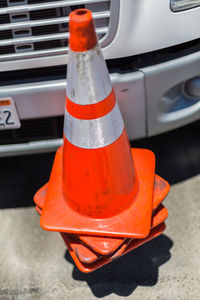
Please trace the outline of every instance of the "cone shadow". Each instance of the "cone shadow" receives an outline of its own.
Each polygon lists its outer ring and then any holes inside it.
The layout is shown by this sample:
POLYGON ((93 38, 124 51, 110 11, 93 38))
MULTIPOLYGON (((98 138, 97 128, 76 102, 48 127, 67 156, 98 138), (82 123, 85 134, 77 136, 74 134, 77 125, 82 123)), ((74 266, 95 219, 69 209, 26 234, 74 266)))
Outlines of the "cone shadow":
POLYGON ((114 293, 124 297, 131 295, 134 290, 139 286, 153 286, 157 283, 159 274, 159 267, 168 261, 171 257, 170 250, 173 245, 173 241, 163 234, 162 235, 115 261, 89 274, 81 273, 74 264, 71 257, 67 251, 64 258, 75 266, 72 275, 74 280, 79 281, 86 281, 92 292, 98 299, 114 293))

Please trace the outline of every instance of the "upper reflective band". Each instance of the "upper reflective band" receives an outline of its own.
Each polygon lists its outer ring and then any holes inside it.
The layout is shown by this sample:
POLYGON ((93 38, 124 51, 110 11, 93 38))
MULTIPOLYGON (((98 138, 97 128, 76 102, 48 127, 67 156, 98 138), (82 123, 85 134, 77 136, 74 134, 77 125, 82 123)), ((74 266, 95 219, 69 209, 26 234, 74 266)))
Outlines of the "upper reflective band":
POLYGON ((84 52, 77 52, 69 51, 69 57, 67 71, 67 95, 70 100, 78 104, 85 105, 97 103, 105 99, 110 93, 112 89, 110 78, 105 61, 100 48, 98 44, 96 47, 88 51, 84 52))
POLYGON ((114 109, 108 114, 100 118, 95 119, 91 120, 81 120, 73 117, 65 110, 64 130, 64 134, 67 140, 74 145, 80 148, 91 149, 101 148, 109 145, 116 141, 120 137, 122 133, 124 128, 124 124, 118 104, 116 103, 114 109))

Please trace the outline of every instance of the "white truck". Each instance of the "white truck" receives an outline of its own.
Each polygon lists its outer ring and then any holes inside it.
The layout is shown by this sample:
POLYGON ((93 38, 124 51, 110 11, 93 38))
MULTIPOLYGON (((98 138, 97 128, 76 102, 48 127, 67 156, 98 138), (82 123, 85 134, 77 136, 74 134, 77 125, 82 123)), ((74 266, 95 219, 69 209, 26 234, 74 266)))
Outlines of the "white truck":
POLYGON ((115 91, 125 122, 130 140, 137 139, 162 133, 179 127, 199 119, 200 113, 200 0, 0 0, 0 156, 22 154, 55 150, 62 142, 62 133, 66 79, 66 74, 68 43, 68 15, 72 10, 84 7, 90 9, 93 13, 99 38, 109 70, 115 91))

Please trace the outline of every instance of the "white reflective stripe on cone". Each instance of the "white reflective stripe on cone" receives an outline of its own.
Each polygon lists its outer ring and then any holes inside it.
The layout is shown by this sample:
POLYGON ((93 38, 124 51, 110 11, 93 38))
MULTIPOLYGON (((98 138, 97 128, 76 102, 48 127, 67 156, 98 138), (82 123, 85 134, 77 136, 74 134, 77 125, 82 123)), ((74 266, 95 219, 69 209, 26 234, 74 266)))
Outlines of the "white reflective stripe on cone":
POLYGON ((67 140, 74 145, 80 148, 91 149, 101 148, 109 145, 116 141, 120 137, 122 133, 124 128, 124 124, 118 104, 116 103, 115 107, 111 112, 104 116, 96 119, 88 120, 81 120, 76 118, 72 116, 65 110, 64 130, 64 134, 67 140))
POLYGON ((70 100, 78 104, 85 105, 97 103, 103 100, 108 97, 111 92, 112 88, 110 78, 105 61, 100 48, 98 44, 96 47, 88 51, 84 52, 77 52, 69 51, 69 55, 67 77, 67 95, 70 100))

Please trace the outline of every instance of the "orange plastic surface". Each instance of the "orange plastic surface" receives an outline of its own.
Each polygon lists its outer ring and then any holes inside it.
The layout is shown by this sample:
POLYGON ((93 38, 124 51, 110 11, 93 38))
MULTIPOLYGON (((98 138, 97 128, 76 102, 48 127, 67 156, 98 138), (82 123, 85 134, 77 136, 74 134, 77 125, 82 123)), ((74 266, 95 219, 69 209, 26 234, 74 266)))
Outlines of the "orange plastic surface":
MULTIPOLYGON (((106 258, 103 257, 102 259, 92 264, 85 264, 81 263, 76 254, 73 250, 68 242, 66 240, 66 244, 71 255, 75 263, 79 270, 85 273, 89 273, 113 261, 112 256, 110 259, 106 258)), ((146 238, 137 240, 133 240, 127 247, 122 255, 123 255, 137 248, 145 243, 162 234, 165 229, 165 224, 163 223, 159 225, 151 230, 149 235, 146 238)))
MULTIPOLYGON (((153 211, 157 208, 160 203, 162 202, 169 192, 170 188, 170 186, 168 182, 159 176, 160 175, 155 174, 154 183, 153 203, 153 211)), ((34 200, 35 204, 41 208, 43 208, 46 197, 47 190, 48 186, 48 183, 45 184, 45 185, 38 190, 34 196, 34 200)), ((91 244, 92 248, 96 245, 91 244)), ((82 241, 85 241, 85 237, 84 235, 84 240, 82 241)), ((101 254, 105 254, 104 252, 101 254)), ((113 240, 113 238, 110 239, 113 240)))
MULTIPOLYGON (((98 267, 98 268, 118 258, 124 254, 138 247, 144 243, 144 239, 137 240, 135 239, 125 239, 124 242, 117 252, 116 252, 110 257, 104 258, 100 255, 98 255, 83 245, 78 242, 71 234, 71 237, 64 233, 61 233, 61 235, 70 252, 72 258, 75 258, 75 262, 80 270, 84 272, 89 272, 94 271, 94 266, 92 266, 92 270, 88 271, 88 264, 93 264, 98 261, 99 262, 98 267)), ((159 207, 158 212, 155 213, 155 217, 153 217, 153 222, 152 226, 153 228, 160 223, 166 219, 168 214, 167 209, 162 206, 163 207, 159 207)), ((40 214, 41 214, 41 209, 40 209, 36 211, 40 214)))
MULTIPOLYGON (((123 255, 126 254, 131 251, 137 248, 150 240, 149 237, 144 238, 146 239, 138 240, 132 240, 132 242, 128 245, 123 254, 123 255)), ((165 230, 166 226, 164 222, 162 223, 156 227, 152 229, 151 234, 151 239, 159 235, 165 230)))
MULTIPOLYGON (((64 241, 69 244, 72 249, 76 254, 81 263, 86 264, 91 264, 101 259, 103 256, 96 253, 90 249, 85 245, 82 245, 78 239, 71 235, 70 239, 67 234, 63 233, 61 233, 61 237, 62 236, 64 241)), ((166 219, 168 215, 168 212, 166 208, 162 205, 161 204, 157 211, 155 212, 153 217, 152 228, 156 227, 166 219)), ((129 244, 132 243, 134 239, 123 239, 123 243, 116 252, 112 256, 112 260, 116 259, 122 255, 129 244)), ((36 206, 36 210, 41 216, 41 209, 36 206)), ((105 238, 104 237, 105 241, 107 240, 106 236, 105 238)), ((104 238, 98 237, 102 240, 104 238)))
POLYGON ((63 152, 63 168, 64 172, 63 177, 63 192, 65 196, 65 200, 70 207, 77 213, 89 218, 98 219, 103 219, 112 217, 122 212, 130 207, 138 190, 137 179, 133 161, 132 161, 130 145, 127 136, 125 129, 124 129, 120 137, 114 142, 107 146, 95 149, 84 149, 73 145, 64 137, 63 152))
MULTIPOLYGON (((78 235, 79 238, 86 244, 96 252, 102 255, 108 255, 115 251, 124 242, 124 238, 116 238, 102 237, 96 236, 78 235)), ((155 174, 154 188, 153 199, 153 211, 156 211, 155 210, 164 199, 167 195, 170 189, 169 183, 159 176, 155 174)))
POLYGON ((34 196, 34 201, 37 206, 42 209, 43 209, 46 197, 48 187, 48 183, 47 183, 39 189, 34 196))
MULTIPOLYGON (((130 239, 122 238, 114 238, 95 236, 77 235, 78 238, 88 246, 96 252, 102 255, 109 255, 122 245, 122 246, 119 250, 119 255, 121 250, 122 253, 124 251, 123 250, 131 240, 130 239)), ((170 188, 169 184, 164 179, 159 176, 155 174, 154 188, 153 199, 153 211, 156 211, 155 210, 158 206, 164 199, 168 193, 170 188)), ((35 195, 34 200, 37 205, 41 208, 43 208, 47 190, 47 185, 46 183, 35 195)), ((41 211, 37 212, 41 214, 41 211)), ((38 211, 38 208, 35 209, 38 211)))
POLYGON ((102 256, 99 255, 94 252, 85 245, 81 244, 79 240, 74 236, 76 235, 69 235, 65 233, 61 233, 61 235, 63 239, 66 244, 68 243, 72 249, 76 254, 76 255, 81 262, 83 263, 90 264, 95 262, 101 258, 102 256))
MULTIPOLYGON (((155 164, 155 156, 151 151, 143 149, 132 149, 132 154, 135 165, 138 181, 138 190, 129 207, 120 213, 110 218, 100 219, 91 218, 78 213, 69 206, 63 195, 63 188, 62 148, 59 148, 56 155, 49 183, 48 188, 47 195, 40 221, 42 228, 46 230, 53 231, 66 232, 78 234, 98 235, 118 237, 143 238, 148 235, 151 227, 152 204, 155 164)), ((79 199, 83 201, 85 199, 79 199)))
MULTIPOLYGON (((161 204, 157 210, 153 213, 152 224, 152 228, 154 228, 165 221, 167 219, 168 215, 168 210, 161 204)), ((112 257, 112 259, 115 259, 122 255, 122 254, 129 245, 129 244, 133 242, 134 239, 127 238, 123 244, 119 249, 120 250, 116 251, 112 257)))
MULTIPOLYGON (((156 210, 156 206, 165 198, 166 194, 166 189, 168 186, 168 184, 159 184, 163 179, 156 175, 155 178, 154 190, 153 207, 154 212, 152 222, 152 228, 156 227, 166 219, 168 215, 167 209, 161 204, 156 210), (158 188, 158 183, 161 188, 158 188), (163 192, 160 191, 163 189, 163 192)), ((74 236, 68 237, 68 235, 64 233, 60 233, 66 244, 70 245, 72 252, 73 250, 80 261, 80 263, 86 264, 92 264, 102 259, 102 256, 97 254, 85 245, 82 245, 78 239, 74 236)), ((111 256, 113 257, 109 257, 109 262, 117 258, 127 251, 125 250, 130 248, 129 244, 133 245, 133 241, 137 241, 133 239, 118 239, 122 241, 121 247, 111 256)), ((41 189, 39 190, 35 196, 35 201, 41 208, 44 203, 43 197, 44 199, 46 185, 41 189)), ((105 237, 96 237, 102 240, 104 239, 108 241, 112 239, 105 237)), ((41 214, 41 209, 39 209, 38 213, 41 214)), ((104 263, 104 258, 101 264, 104 263)), ((134 245, 138 245, 135 242, 134 245)))
POLYGON ((170 186, 168 182, 161 177, 157 175, 155 175, 154 187, 154 191, 156 191, 154 195, 153 206, 153 210, 155 210, 158 206, 165 198, 169 192, 170 190, 170 186))
MULTIPOLYGON (((91 264, 101 259, 102 257, 103 256, 97 254, 86 246, 87 245, 81 245, 80 240, 76 240, 78 239, 72 236, 74 235, 69 236, 66 234, 62 234, 64 240, 68 242, 68 243, 72 249, 76 254, 81 263, 87 264, 91 264)), ((152 228, 154 228, 165 221, 168 215, 168 212, 166 208, 161 204, 154 214, 152 220, 152 228)), ((129 244, 133 242, 134 239, 125 239, 124 242, 118 250, 112 256, 106 257, 112 260, 122 255, 126 249, 129 244)), ((106 241, 106 236, 105 239, 106 241)))
POLYGON ((87 51, 93 48, 97 43, 97 38, 96 36, 94 24, 91 11, 90 11, 86 9, 78 9, 70 13, 69 18, 69 26, 70 32, 69 45, 70 49, 77 52, 86 51, 87 51))
POLYGON ((90 119, 94 119, 102 117, 109 113, 114 107, 116 103, 116 100, 115 95, 113 90, 113 88, 111 92, 108 96, 108 97, 101 101, 94 104, 85 105, 81 105, 71 101, 66 95, 66 108, 69 114, 74 117, 80 119, 85 119, 89 120, 90 119))

